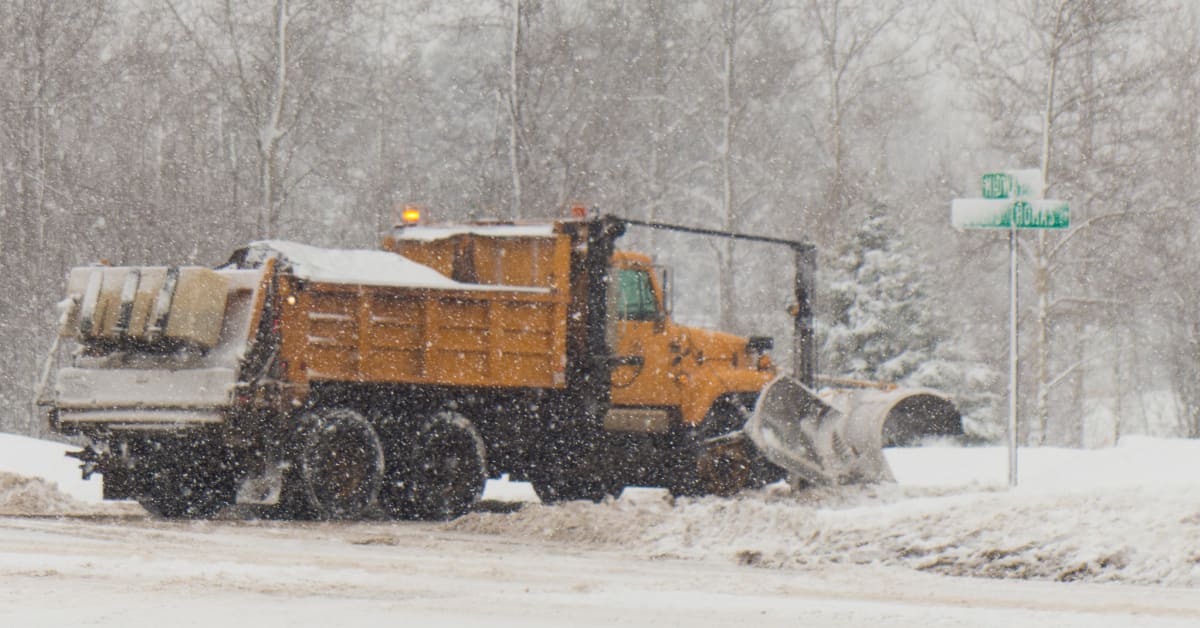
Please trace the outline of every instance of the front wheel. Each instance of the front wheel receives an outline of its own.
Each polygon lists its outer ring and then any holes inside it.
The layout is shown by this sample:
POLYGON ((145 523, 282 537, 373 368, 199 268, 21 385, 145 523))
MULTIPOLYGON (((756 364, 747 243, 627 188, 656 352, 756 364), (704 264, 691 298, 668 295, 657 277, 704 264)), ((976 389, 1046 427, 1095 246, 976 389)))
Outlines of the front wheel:
POLYGON ((745 413, 738 407, 728 403, 718 403, 713 406, 701 424, 683 434, 678 452, 668 470, 668 488, 675 496, 696 496, 707 495, 730 496, 743 489, 766 483, 765 470, 747 439, 738 431, 746 421, 745 413))

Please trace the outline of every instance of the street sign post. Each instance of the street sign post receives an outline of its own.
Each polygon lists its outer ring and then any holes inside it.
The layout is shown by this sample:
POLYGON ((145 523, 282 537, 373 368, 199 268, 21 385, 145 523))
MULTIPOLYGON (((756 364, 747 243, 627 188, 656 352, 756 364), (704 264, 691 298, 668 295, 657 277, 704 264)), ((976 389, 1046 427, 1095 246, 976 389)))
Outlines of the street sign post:
POLYGON ((1065 201, 1044 199, 1045 182, 1042 170, 1028 169, 984 174, 982 178, 982 198, 966 199, 953 199, 951 209, 952 225, 958 228, 1003 228, 1009 230, 1010 281, 1009 362, 1009 414, 1008 437, 1010 486, 1017 486, 1017 439, 1018 432, 1017 409, 1018 361, 1017 348, 1017 232, 1021 229, 1067 229, 1070 223, 1069 208, 1065 201))

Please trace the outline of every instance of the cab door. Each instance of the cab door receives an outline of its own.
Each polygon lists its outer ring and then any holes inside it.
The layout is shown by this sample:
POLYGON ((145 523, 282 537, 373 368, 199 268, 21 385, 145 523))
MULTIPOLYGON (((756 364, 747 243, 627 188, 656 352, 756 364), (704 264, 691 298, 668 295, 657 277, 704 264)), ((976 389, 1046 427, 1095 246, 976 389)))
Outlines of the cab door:
POLYGON ((662 305, 661 290, 650 265, 617 261, 611 272, 609 307, 610 333, 615 333, 616 363, 612 370, 611 385, 612 403, 616 406, 678 407, 680 400, 679 366, 672 349, 678 347, 677 330, 668 318, 662 305))

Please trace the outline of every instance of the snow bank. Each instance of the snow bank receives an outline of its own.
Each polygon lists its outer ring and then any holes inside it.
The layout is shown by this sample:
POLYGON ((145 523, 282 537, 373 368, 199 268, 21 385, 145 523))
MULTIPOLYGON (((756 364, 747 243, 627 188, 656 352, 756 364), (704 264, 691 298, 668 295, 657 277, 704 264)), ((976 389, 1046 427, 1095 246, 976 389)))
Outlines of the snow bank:
MULTIPOLYGON (((1012 490, 1005 486, 1007 455, 1003 448, 924 447, 886 450, 899 483, 811 489, 795 493, 782 484, 728 498, 673 499, 661 489, 628 488, 619 499, 541 506, 527 483, 490 480, 485 498, 526 502, 513 512, 477 512, 443 525, 447 530, 512 538, 535 538, 579 546, 614 548, 647 558, 673 557, 775 568, 810 569, 839 565, 897 566, 938 574, 975 577, 1104 582, 1200 587, 1200 442, 1133 437, 1103 450, 1023 449, 1020 453, 1021 486, 1012 490)), ((135 505, 100 503, 100 483, 80 481, 76 462, 62 455, 70 446, 0 433, 0 514, 89 514, 126 512, 135 505)))
POLYGON ((129 504, 107 503, 102 502, 100 481, 85 482, 81 479, 78 461, 64 455, 66 451, 79 449, 66 444, 50 442, 9 434, 0 434, 0 515, 16 515, 31 516, 121 514, 139 511, 136 506, 131 508, 129 504))
POLYGON ((80 512, 90 510, 89 505, 80 502, 59 491, 57 486, 40 478, 31 478, 0 471, 0 515, 53 515, 80 512))
POLYGON ((554 507, 528 506, 510 515, 472 514, 448 525, 454 529, 485 534, 531 536, 574 544, 618 546, 647 556, 731 561, 762 567, 810 568, 838 564, 899 566, 946 575, 1072 581, 1113 582, 1200 587, 1200 442, 1129 438, 1113 449, 1090 451, 1047 449, 1021 450, 1021 486, 1011 491, 1005 486, 1007 455, 1004 449, 939 447, 887 450, 899 484, 812 489, 793 494, 781 484, 731 498, 671 499, 662 491, 656 500, 636 491, 600 504, 577 502, 554 507))
MULTIPOLYGON (((1088 450, 1048 447, 1018 449, 1019 491, 1095 490, 1109 488, 1145 486, 1192 486, 1200 483, 1200 441, 1163 439, 1140 436, 1125 436, 1116 447, 1088 450)), ((951 484, 962 485, 1006 485, 1008 473, 1008 451, 1002 447, 965 447, 932 445, 918 448, 896 448, 885 451, 888 460, 900 484, 931 486, 951 484)))
POLYGON ((82 502, 100 502, 102 498, 102 488, 99 481, 85 481, 81 479, 78 460, 64 456, 67 451, 75 451, 82 448, 66 444, 39 440, 13 434, 0 433, 0 471, 31 478, 39 478, 56 486, 59 491, 69 498, 82 502))

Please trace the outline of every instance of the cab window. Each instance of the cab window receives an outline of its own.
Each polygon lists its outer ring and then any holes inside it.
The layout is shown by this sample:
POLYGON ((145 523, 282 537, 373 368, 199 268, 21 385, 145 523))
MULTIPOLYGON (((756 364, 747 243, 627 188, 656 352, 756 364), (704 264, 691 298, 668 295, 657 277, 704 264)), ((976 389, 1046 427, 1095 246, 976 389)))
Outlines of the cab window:
POLYGON ((658 310, 657 303, 649 275, 645 270, 617 269, 616 274, 618 287, 617 310, 617 318, 624 320, 651 321, 658 319, 658 310))

